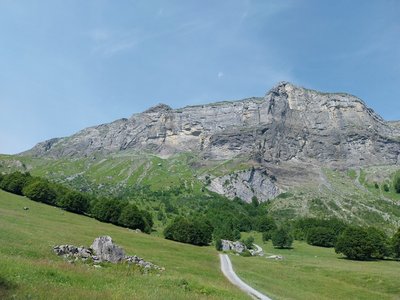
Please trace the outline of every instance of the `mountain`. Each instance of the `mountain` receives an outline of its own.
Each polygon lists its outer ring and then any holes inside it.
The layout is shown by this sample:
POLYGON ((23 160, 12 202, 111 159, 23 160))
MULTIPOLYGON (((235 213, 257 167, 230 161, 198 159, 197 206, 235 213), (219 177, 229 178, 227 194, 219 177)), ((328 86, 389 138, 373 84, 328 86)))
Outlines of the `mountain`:
POLYGON ((400 130, 396 123, 386 122, 369 108, 359 99, 348 94, 322 93, 297 87, 289 83, 281 83, 269 91, 264 98, 251 98, 233 102, 222 102, 205 105, 187 107, 175 110, 164 104, 160 104, 142 113, 135 114, 128 119, 121 119, 114 122, 85 129, 69 137, 52 139, 39 144, 23 154, 39 157, 85 157, 97 152, 105 154, 131 149, 150 152, 164 157, 183 152, 193 152, 205 159, 216 160, 225 160, 242 156, 246 156, 261 163, 276 163, 290 161, 296 161, 320 164, 341 168, 356 166, 380 164, 398 164, 400 160, 400 130))
MULTIPOLYGON (((332 216, 358 223, 375 224, 384 224, 395 227, 400 221, 400 196, 395 193, 391 184, 393 176, 400 168, 400 122, 384 120, 355 96, 342 93, 324 93, 299 87, 287 82, 283 82, 274 87, 263 97, 255 97, 237 101, 227 101, 174 109, 164 104, 160 104, 145 111, 111 123, 87 128, 69 137, 57 138, 40 143, 30 150, 15 156, 0 156, 0 173, 15 170, 28 171, 37 176, 43 176, 81 190, 103 195, 130 197, 145 187, 162 194, 166 191, 178 195, 183 192, 199 199, 213 191, 231 199, 238 198, 250 203, 254 198, 266 203, 274 217, 292 218, 308 215, 323 217, 332 216)), ((183 201, 186 196, 175 196, 183 201)))

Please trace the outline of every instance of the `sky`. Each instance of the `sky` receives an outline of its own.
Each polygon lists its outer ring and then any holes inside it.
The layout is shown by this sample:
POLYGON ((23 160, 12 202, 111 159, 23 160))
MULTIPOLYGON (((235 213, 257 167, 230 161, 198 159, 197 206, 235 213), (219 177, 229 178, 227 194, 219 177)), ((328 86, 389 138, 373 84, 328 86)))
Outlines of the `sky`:
POLYGON ((400 120, 400 0, 388 0, 175 0, 0 0, 0 153, 12 154, 27 150, 42 140, 70 135, 86 127, 108 122, 140 112, 158 103, 164 103, 176 108, 197 104, 262 96, 280 81, 288 81, 300 86, 328 92, 346 92, 358 96, 386 120, 400 120))

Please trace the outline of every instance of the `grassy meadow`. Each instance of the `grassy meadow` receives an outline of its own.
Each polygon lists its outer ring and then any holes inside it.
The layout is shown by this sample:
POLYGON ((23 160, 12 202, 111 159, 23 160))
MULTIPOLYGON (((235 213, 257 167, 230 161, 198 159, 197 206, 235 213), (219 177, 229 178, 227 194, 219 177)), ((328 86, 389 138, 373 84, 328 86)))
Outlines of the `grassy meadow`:
POLYGON ((264 257, 241 257, 234 255, 230 256, 236 272, 245 282, 274 299, 383 299, 400 299, 400 261, 353 261, 342 258, 341 255, 336 254, 332 248, 313 247, 303 242, 294 241, 293 249, 274 249, 270 241, 263 244, 260 234, 254 233, 253 236, 266 253, 266 256, 274 254, 284 256, 283 260, 268 259, 264 257))
POLYGON ((169 299, 247 299, 247 296, 234 287, 225 279, 220 271, 218 254, 213 247, 198 247, 174 242, 153 236, 134 232, 127 229, 100 222, 87 217, 70 213, 54 207, 32 201, 26 198, 0 191, 0 299, 169 299), (139 269, 124 264, 118 265, 107 264, 98 269, 83 263, 70 264, 52 252, 52 247, 57 244, 69 244, 89 246, 95 238, 101 235, 110 235, 117 244, 123 247, 128 255, 137 255, 167 269, 162 273, 141 274, 139 269), (23 210, 24 206, 30 207, 28 211, 23 210))

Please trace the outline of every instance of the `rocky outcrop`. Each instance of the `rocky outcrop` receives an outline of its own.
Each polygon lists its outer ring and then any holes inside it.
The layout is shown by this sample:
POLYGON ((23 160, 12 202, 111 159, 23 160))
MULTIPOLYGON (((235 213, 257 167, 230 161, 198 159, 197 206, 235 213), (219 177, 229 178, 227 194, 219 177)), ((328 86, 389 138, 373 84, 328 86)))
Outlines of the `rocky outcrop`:
POLYGON ((269 176, 266 170, 253 169, 245 170, 210 179, 210 183, 207 188, 211 191, 224 195, 231 199, 237 197, 247 202, 251 202, 254 196, 259 202, 264 202, 279 195, 280 191, 279 187, 275 183, 275 179, 273 176, 269 176))
POLYGON ((53 250, 57 255, 62 256, 71 263, 78 260, 86 261, 91 260, 95 264, 102 262, 118 263, 123 262, 130 264, 134 264, 144 268, 145 269, 153 269, 161 271, 164 271, 165 269, 143 259, 135 255, 133 256, 126 256, 122 248, 113 243, 111 236, 102 236, 97 238, 96 238, 90 248, 82 246, 78 247, 73 245, 57 245, 53 247, 53 250))
POLYGON ((184 151, 197 152, 201 157, 213 160, 223 160, 245 155, 261 163, 276 163, 294 160, 327 165, 335 167, 345 167, 376 164, 400 164, 400 130, 396 123, 386 122, 369 108, 359 99, 351 95, 340 93, 323 93, 298 87, 288 83, 281 83, 269 91, 264 98, 251 98, 233 102, 223 102, 206 105, 192 106, 174 110, 165 104, 160 104, 140 114, 136 114, 129 118, 85 129, 70 137, 50 140, 39 144, 25 154, 50 157, 73 157, 86 156, 95 152, 108 153, 129 149, 150 151, 161 156, 165 156, 184 151))
POLYGON ((222 245, 222 251, 232 251, 240 254, 244 252, 247 248, 242 242, 238 241, 233 241, 221 239, 222 245))
POLYGON ((112 238, 109 236, 102 236, 95 239, 90 248, 94 250, 93 251, 97 257, 98 258, 102 261, 106 261, 114 263, 116 263, 121 261, 126 257, 122 248, 113 243, 112 238))

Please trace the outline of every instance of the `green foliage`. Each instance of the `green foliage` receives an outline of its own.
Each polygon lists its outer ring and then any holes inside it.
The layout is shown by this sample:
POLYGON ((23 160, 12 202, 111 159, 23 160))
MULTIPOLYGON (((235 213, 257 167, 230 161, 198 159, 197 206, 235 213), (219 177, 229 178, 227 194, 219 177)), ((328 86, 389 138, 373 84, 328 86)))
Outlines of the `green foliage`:
POLYGON ((264 243, 270 240, 272 236, 272 232, 270 231, 266 231, 268 232, 263 232, 262 235, 262 240, 264 243))
POLYGON ((385 183, 383 186, 383 190, 386 192, 390 192, 388 191, 390 190, 388 184, 385 183))
POLYGON ((246 249, 247 250, 242 251, 240 254, 240 256, 245 257, 251 257, 252 255, 250 251, 246 249))
POLYGON ((166 239, 168 239, 190 244, 197 245, 207 245, 211 242, 213 229, 211 225, 207 220, 203 219, 196 218, 191 220, 183 217, 178 217, 170 224, 164 229, 164 235, 166 239))
POLYGON ((122 201, 119 201, 114 199, 110 199, 102 198, 96 201, 95 200, 93 207, 91 208, 91 212, 94 217, 99 220, 105 222, 107 222, 115 224, 119 224, 119 220, 123 206, 127 204, 122 201))
POLYGON ((392 252, 394 257, 399 258, 400 258, 400 228, 398 228, 397 232, 394 234, 391 240, 392 252))
POLYGON ((31 180, 31 183, 26 185, 23 189, 23 194, 32 200, 49 204, 55 204, 57 194, 54 188, 48 181, 42 179, 38 179, 36 180, 31 180))
POLYGON ((58 204, 63 208, 69 211, 76 213, 83 214, 88 212, 90 203, 89 201, 89 197, 81 193, 74 191, 69 191, 64 195, 62 196, 58 204))
POLYGON ((396 193, 400 193, 400 172, 397 172, 394 178, 393 183, 394 188, 396 192, 396 193))
POLYGON ((378 189, 379 189, 379 187, 378 183, 375 182, 374 185, 375 188, 378 189))
POLYGON ((325 227, 313 227, 308 231, 307 238, 307 243, 314 246, 329 247, 333 247, 336 241, 336 237, 337 237, 335 233, 332 229, 325 227))
POLYGON ((215 242, 215 247, 217 251, 221 251, 222 249, 222 241, 221 239, 217 239, 215 242))
POLYGON ((373 250, 371 257, 378 259, 382 259, 390 255, 391 251, 388 237, 385 232, 381 230, 374 227, 369 227, 368 229, 367 227, 368 239, 369 241, 373 250))
POLYGON ((272 218, 267 215, 263 215, 258 217, 256 225, 256 230, 260 232, 270 232, 276 229, 277 227, 275 222, 272 218))
POLYGON ((136 205, 130 204, 127 205, 123 207, 119 218, 118 223, 129 228, 134 229, 139 229, 144 232, 149 233, 150 233, 151 230, 151 226, 148 221, 149 216, 145 214, 145 212, 138 209, 136 205))
POLYGON ((291 247, 293 242, 293 238, 290 233, 288 229, 281 227, 272 232, 272 234, 271 238, 273 246, 277 248, 289 248, 291 247))
POLYGON ((22 191, 24 187, 28 184, 31 179, 31 175, 28 173, 22 173, 17 171, 10 174, 4 175, 3 178, 0 183, 0 188, 4 190, 15 194, 22 195, 22 191))
POLYGON ((253 236, 249 236, 247 239, 243 240, 242 241, 243 244, 249 249, 253 249, 254 238, 253 236))
POLYGON ((293 223, 293 232, 295 240, 307 240, 308 232, 313 228, 319 227, 323 227, 332 230, 336 237, 348 226, 342 221, 334 218, 330 219, 306 218, 300 218, 293 223))
POLYGON ((359 227, 349 227, 339 236, 335 246, 335 252, 344 254, 346 256, 350 259, 359 260, 368 260, 372 258, 380 259, 389 254, 388 242, 385 233, 375 228, 370 228, 366 229, 359 227))

